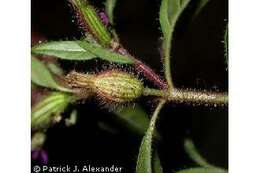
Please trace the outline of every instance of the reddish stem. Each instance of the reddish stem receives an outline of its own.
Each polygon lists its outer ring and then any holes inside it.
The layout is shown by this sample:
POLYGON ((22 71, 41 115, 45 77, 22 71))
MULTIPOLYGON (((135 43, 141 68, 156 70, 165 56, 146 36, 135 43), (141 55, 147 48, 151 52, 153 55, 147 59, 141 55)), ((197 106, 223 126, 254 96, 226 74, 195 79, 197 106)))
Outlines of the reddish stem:
POLYGON ((155 73, 151 68, 139 60, 138 60, 134 58, 135 60, 135 68, 136 68, 138 72, 140 72, 146 77, 154 83, 154 84, 162 89, 167 89, 168 87, 168 85, 162 80, 160 76, 155 73))
POLYGON ((127 55, 133 59, 134 60, 134 64, 137 71, 141 73, 148 79, 154 83, 154 84, 162 89, 167 89, 168 87, 167 83, 161 79, 161 77, 154 72, 151 68, 141 61, 139 60, 135 57, 130 54, 120 43, 113 41, 111 44, 112 49, 117 52, 123 55, 127 55))

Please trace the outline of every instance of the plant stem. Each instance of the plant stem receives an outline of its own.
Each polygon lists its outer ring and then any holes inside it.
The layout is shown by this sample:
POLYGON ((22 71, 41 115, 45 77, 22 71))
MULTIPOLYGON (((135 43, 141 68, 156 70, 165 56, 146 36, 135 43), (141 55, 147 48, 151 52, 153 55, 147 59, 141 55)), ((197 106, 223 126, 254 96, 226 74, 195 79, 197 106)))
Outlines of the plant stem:
POLYGON ((155 123, 159 114, 159 113, 161 110, 166 101, 164 100, 160 100, 160 101, 153 114, 150 122, 151 133, 153 133, 153 132, 155 128, 155 123))
POLYGON ((172 102, 179 103, 191 104, 200 105, 205 105, 205 106, 210 105, 219 106, 217 105, 227 106, 228 104, 228 97, 227 93, 223 93, 207 91, 201 91, 180 89, 168 90, 170 91, 154 89, 149 88, 145 88, 143 92, 144 97, 145 96, 155 96, 160 97, 172 102))
POLYGON ((140 60, 134 56, 129 53, 120 43, 115 41, 113 44, 112 49, 114 49, 114 51, 120 54, 126 55, 130 57, 134 61, 134 65, 137 71, 141 73, 148 79, 156 85, 156 86, 162 88, 160 89, 164 89, 168 88, 168 86, 166 82, 162 79, 161 78, 158 74, 155 73, 153 69, 152 69, 140 60))
MULTIPOLYGON (((165 43, 164 52, 165 52, 164 61, 164 72, 166 80, 169 86, 170 91, 172 89, 174 89, 174 86, 172 81, 171 68, 170 54, 171 48, 171 39, 167 39, 167 40, 165 41, 169 43, 165 43)), ((171 36, 169 37, 171 38, 171 36)))
POLYGON ((155 73, 151 68, 139 60, 137 60, 137 59, 133 57, 133 58, 135 61, 135 66, 137 70, 138 71, 142 73, 145 77, 151 81, 157 86, 163 89, 169 88, 168 87, 168 85, 162 80, 160 76, 155 73))

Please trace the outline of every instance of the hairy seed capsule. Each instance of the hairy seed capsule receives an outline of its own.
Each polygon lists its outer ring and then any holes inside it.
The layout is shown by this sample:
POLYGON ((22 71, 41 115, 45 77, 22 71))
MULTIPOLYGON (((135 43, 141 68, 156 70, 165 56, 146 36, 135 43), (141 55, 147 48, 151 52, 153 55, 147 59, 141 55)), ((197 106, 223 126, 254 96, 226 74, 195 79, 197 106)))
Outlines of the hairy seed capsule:
POLYGON ((131 101, 141 96, 143 89, 143 85, 141 81, 133 75, 129 74, 125 72, 112 70, 113 71, 107 71, 96 75, 94 74, 86 74, 78 73, 74 71, 70 73, 66 76, 66 80, 67 82, 72 88, 81 89, 81 91, 87 90, 92 93, 97 95, 104 101, 111 101, 119 103, 122 103, 131 101))
POLYGON ((131 101, 141 96, 143 88, 143 85, 141 81, 136 78, 136 77, 125 72, 119 71, 108 71, 97 75, 93 82, 95 91, 97 92, 97 94, 103 98, 120 103, 127 102, 131 101))

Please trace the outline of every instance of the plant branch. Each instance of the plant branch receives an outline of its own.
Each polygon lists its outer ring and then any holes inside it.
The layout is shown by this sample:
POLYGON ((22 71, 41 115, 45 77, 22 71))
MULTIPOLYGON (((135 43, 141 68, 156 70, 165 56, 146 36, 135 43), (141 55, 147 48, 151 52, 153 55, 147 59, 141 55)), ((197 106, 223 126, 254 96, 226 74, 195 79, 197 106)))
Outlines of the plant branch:
POLYGON ((118 53, 123 55, 127 55, 129 57, 134 61, 134 65, 137 71, 144 75, 144 76, 156 85, 156 86, 161 88, 164 89, 168 88, 168 86, 166 82, 156 73, 155 73, 153 69, 152 69, 140 60, 134 56, 129 53, 119 42, 114 41, 112 44, 112 49, 118 53))
POLYGON ((228 105, 228 97, 227 93, 214 92, 208 91, 201 91, 180 89, 168 90, 170 91, 154 89, 149 88, 145 88, 143 92, 144 97, 145 96, 155 96, 163 98, 171 102, 180 103, 192 104, 199 105, 205 105, 205 106, 210 105, 219 106, 217 105, 226 106, 228 105))
POLYGON ((134 58, 135 60, 135 68, 151 81, 156 85, 161 88, 164 89, 168 88, 168 86, 165 82, 165 81, 162 80, 160 76, 155 73, 151 68, 139 60, 134 58))

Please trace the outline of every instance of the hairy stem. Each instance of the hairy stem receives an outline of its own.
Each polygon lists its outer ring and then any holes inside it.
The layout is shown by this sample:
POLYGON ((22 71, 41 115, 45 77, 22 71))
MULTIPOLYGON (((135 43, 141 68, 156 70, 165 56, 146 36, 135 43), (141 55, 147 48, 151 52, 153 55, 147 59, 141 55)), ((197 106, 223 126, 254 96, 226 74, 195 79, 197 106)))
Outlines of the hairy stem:
POLYGON ((135 66, 138 71, 142 73, 145 77, 151 81, 157 86, 163 89, 169 88, 168 87, 168 85, 162 80, 160 76, 155 73, 151 68, 139 60, 135 59, 135 66))
POLYGON ((154 89, 149 88, 145 88, 143 92, 144 97, 145 96, 154 96, 161 97, 169 101, 177 103, 195 104, 198 105, 213 105, 215 106, 220 105, 227 106, 228 104, 228 97, 227 93, 223 93, 207 91, 201 91, 180 89, 168 90, 170 91, 154 89))
POLYGON ((152 69, 140 60, 134 56, 129 53, 121 44, 117 42, 113 42, 112 45, 112 49, 118 53, 129 56, 134 61, 134 65, 137 71, 144 75, 144 76, 156 85, 156 86, 161 88, 164 89, 168 88, 168 86, 166 82, 157 74, 155 73, 153 69, 152 69))
POLYGON ((171 39, 170 39, 166 41, 169 43, 167 44, 165 44, 165 48, 164 49, 165 53, 164 60, 164 72, 166 80, 169 86, 169 89, 173 89, 174 87, 172 80, 171 69, 170 53, 171 49, 171 39))

